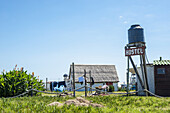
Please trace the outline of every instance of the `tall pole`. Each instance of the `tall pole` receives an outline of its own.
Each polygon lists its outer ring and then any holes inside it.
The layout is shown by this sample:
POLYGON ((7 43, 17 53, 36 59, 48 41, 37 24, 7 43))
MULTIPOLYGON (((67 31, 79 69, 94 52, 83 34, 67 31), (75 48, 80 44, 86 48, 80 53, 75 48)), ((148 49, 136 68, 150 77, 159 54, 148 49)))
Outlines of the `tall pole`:
POLYGON ((47 86, 48 78, 46 78, 46 92, 47 90, 47 86))
POLYGON ((73 70, 73 95, 75 98, 75 76, 74 65, 74 61, 72 64, 73 68, 72 66, 73 70))
MULTIPOLYGON (((142 76, 145 89, 147 89, 146 80, 144 70, 143 58, 141 54, 140 56, 141 68, 142 76)), ((148 96, 148 93, 146 91, 146 96, 148 96)))
MULTIPOLYGON (((144 74, 143 62, 142 55, 140 55, 140 61, 141 65, 140 63, 141 67, 142 77, 143 81, 145 81, 144 74)), ((144 85, 145 85, 145 84, 144 83, 144 85)))
POLYGON ((87 97, 87 85, 86 74, 86 70, 84 70, 84 74, 85 82, 85 97, 87 97))
MULTIPOLYGON (((146 63, 145 56, 145 52, 143 56, 142 54, 143 60, 144 69, 145 77, 146 87, 145 87, 148 91, 149 89, 148 83, 147 76, 146 63)), ((148 93, 146 91, 146 96, 148 96, 148 93)))
POLYGON ((129 57, 128 55, 127 62, 127 95, 128 97, 129 89, 129 57))
POLYGON ((90 87, 90 93, 92 93, 92 85, 91 74, 91 70, 89 71, 90 81, 90 85, 91 89, 90 87))

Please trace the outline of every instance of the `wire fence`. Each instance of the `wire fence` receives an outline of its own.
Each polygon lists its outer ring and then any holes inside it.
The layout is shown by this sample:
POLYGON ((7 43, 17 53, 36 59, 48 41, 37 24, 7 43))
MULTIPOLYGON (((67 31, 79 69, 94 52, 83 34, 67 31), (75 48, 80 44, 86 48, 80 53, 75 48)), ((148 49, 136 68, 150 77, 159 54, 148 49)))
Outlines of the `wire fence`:
POLYGON ((23 93, 16 96, 10 97, 5 97, 8 98, 14 98, 22 96, 28 93, 34 89, 31 89, 23 93))
MULTIPOLYGON (((96 91, 102 92, 108 94, 112 95, 110 94, 117 95, 122 95, 135 94, 141 92, 147 92, 151 95, 159 98, 164 98, 164 97, 157 95, 151 92, 146 89, 138 91, 131 92, 127 93, 116 93, 104 91, 97 89, 86 86, 88 88, 90 88, 96 91)), ((52 92, 40 91, 35 89, 31 89, 23 93, 16 96, 10 97, 5 97, 8 98, 15 98, 23 96, 28 93, 32 91, 43 93, 50 94, 54 94, 58 95, 63 94, 67 94, 68 92, 67 91, 63 92, 52 92)), ((72 91, 74 91, 84 88, 85 86, 78 88, 74 90, 72 91)))

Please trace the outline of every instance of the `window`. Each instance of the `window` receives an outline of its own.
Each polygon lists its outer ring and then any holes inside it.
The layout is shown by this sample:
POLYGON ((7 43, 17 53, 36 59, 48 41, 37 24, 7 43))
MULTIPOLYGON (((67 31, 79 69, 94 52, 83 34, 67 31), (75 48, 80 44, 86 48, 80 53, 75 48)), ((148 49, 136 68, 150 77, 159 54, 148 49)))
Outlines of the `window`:
POLYGON ((165 68, 157 68, 157 74, 165 74, 165 68))

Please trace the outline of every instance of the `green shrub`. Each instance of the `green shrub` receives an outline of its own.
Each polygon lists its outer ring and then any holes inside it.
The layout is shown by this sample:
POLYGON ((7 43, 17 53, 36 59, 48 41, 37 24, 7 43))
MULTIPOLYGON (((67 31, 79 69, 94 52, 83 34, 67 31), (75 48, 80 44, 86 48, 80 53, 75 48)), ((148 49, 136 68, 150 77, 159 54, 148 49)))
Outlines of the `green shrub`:
POLYGON ((118 91, 126 91, 126 88, 124 88, 118 87, 118 91))
POLYGON ((123 89, 120 87, 118 87, 118 91, 121 91, 123 89))
MULTIPOLYGON (((27 74, 27 71, 23 71, 13 70, 5 73, 4 71, 2 75, 0 75, 0 97, 10 97, 18 95, 25 92, 30 89, 31 89, 31 85, 32 87, 33 88, 39 90, 44 90, 44 85, 40 79, 40 81, 34 77, 30 74, 27 74)), ((31 92, 27 94, 27 95, 31 95, 31 92)), ((36 93, 34 92, 34 94, 38 94, 36 93)))
POLYGON ((110 85, 109 88, 109 92, 113 92, 114 90, 114 86, 110 85))

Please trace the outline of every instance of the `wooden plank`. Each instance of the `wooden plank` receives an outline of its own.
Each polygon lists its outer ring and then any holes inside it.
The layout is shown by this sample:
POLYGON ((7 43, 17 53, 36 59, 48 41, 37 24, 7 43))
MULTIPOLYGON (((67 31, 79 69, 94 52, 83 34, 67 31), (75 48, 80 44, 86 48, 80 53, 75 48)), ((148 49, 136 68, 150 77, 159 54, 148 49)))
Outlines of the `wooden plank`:
POLYGON ((170 97, 170 92, 168 92, 164 90, 159 90, 161 91, 157 91, 156 94, 161 95, 169 95, 170 97))
MULTIPOLYGON (((147 76, 146 63, 145 56, 145 52, 142 56, 143 60, 144 70, 144 76, 145 74, 144 78, 145 76, 145 81, 144 81, 146 85, 145 89, 146 88, 148 91, 149 89, 149 88, 147 76)), ((146 92, 146 97, 148 95, 146 92)))
POLYGON ((170 86, 170 83, 166 81, 160 81, 156 83, 155 86, 170 86))
POLYGON ((161 92, 162 91, 166 93, 170 92, 169 89, 170 91, 169 87, 168 89, 162 89, 164 88, 160 89, 158 91, 158 88, 156 92, 161 92))
POLYGON ((90 82, 90 88, 91 86, 90 90, 90 93, 92 93, 92 89, 91 88, 92 88, 92 84, 91 75, 91 69, 89 72, 90 82))
POLYGON ((47 92, 47 88, 48 78, 46 78, 46 90, 47 92))
POLYGON ((157 88, 157 90, 170 90, 170 86, 164 87, 166 86, 162 87, 160 86, 155 88, 157 88))
POLYGON ((170 89, 169 87, 170 87, 170 86, 159 86, 154 87, 158 90, 164 89, 168 89, 166 90, 170 89))
POLYGON ((85 97, 87 97, 87 81, 86 78, 87 80, 86 75, 86 70, 84 68, 84 73, 85 85, 85 97))
POLYGON ((128 96, 129 88, 129 57, 128 55, 127 62, 127 87, 126 88, 127 92, 127 96, 128 96))
POLYGON ((170 82, 170 78, 156 78, 154 79, 158 82, 159 81, 165 81, 170 82))
POLYGON ((75 98, 75 74, 74 67, 74 63, 72 63, 73 69, 73 86, 74 92, 73 90, 73 95, 75 98))
POLYGON ((167 77, 163 75, 158 75, 160 76, 155 76, 155 78, 160 79, 167 78, 167 77))
POLYGON ((158 83, 154 86, 157 86, 160 87, 158 86, 163 87, 170 86, 170 84, 162 83, 158 83))

